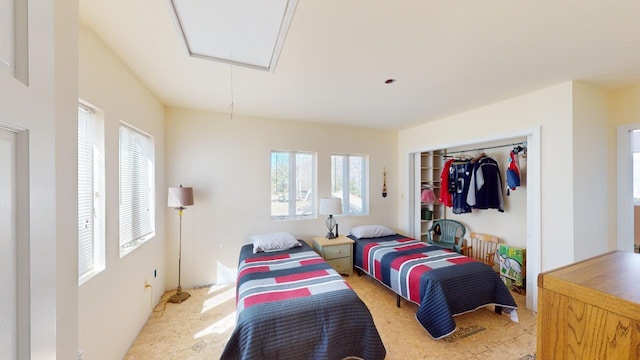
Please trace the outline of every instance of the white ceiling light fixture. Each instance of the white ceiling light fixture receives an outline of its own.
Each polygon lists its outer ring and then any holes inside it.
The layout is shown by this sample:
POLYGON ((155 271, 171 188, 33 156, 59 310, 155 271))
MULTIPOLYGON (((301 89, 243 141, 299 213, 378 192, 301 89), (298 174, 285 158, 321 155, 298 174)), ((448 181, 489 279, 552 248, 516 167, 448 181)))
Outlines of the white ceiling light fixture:
POLYGON ((282 47, 297 4, 296 0, 167 0, 178 30, 184 41, 187 51, 190 56, 268 71, 274 71, 282 47))

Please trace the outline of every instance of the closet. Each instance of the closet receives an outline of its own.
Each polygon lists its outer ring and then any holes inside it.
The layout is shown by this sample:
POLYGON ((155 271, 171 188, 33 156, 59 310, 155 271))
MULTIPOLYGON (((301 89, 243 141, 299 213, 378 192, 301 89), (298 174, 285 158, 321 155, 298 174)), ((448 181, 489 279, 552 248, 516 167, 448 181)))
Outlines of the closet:
POLYGON ((496 235, 505 240, 513 246, 526 247, 525 230, 527 222, 526 215, 527 211, 526 182, 527 161, 526 156, 526 141, 514 142, 509 140, 500 142, 490 142, 481 145, 424 151, 414 154, 414 197, 412 201, 413 207, 413 227, 414 237, 426 240, 428 231, 434 220, 448 218, 460 221, 467 227, 467 233, 472 231, 496 235), (502 183, 501 195, 504 206, 504 214, 498 206, 491 206, 487 209, 474 209, 467 213, 461 213, 450 206, 445 206, 440 199, 440 191, 444 185, 441 177, 448 160, 481 159, 483 158, 495 160, 502 183), (516 151, 516 162, 522 172, 522 184, 514 190, 507 192, 507 179, 506 172, 509 165, 510 153, 516 151))
POLYGON ((540 203, 541 199, 540 184, 540 128, 533 128, 517 132, 472 140, 447 143, 440 147, 435 146, 419 148, 409 153, 409 189, 406 201, 408 208, 408 234, 425 241, 427 231, 432 224, 433 220, 446 218, 456 220, 465 225, 467 233, 466 239, 471 232, 490 234, 498 236, 501 242, 515 247, 526 248, 526 308, 537 309, 537 288, 535 280, 541 266, 541 222, 540 203), (510 152, 520 144, 527 150, 518 154, 518 161, 521 178, 521 186, 506 196, 506 188, 504 194, 504 213, 494 209, 482 210, 474 210, 470 213, 454 214, 451 208, 443 206, 437 199, 433 204, 425 204, 421 201, 423 186, 429 186, 436 189, 440 187, 440 174, 445 162, 453 156, 460 157, 475 157, 484 152, 497 161, 504 183, 510 152), (433 211, 431 220, 423 218, 423 207, 433 211))

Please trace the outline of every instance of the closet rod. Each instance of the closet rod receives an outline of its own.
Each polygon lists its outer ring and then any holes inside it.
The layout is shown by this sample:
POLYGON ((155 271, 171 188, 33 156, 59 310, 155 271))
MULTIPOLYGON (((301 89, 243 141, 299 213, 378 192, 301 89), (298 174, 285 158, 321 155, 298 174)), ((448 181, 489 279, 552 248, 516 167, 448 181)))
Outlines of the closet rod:
POLYGON ((524 148, 523 150, 527 148, 527 142, 525 141, 526 142, 521 142, 517 143, 500 145, 471 149, 463 150, 448 152, 443 156, 448 156, 452 154, 464 153, 469 152, 480 151, 499 148, 506 147, 516 146, 520 146, 524 148))

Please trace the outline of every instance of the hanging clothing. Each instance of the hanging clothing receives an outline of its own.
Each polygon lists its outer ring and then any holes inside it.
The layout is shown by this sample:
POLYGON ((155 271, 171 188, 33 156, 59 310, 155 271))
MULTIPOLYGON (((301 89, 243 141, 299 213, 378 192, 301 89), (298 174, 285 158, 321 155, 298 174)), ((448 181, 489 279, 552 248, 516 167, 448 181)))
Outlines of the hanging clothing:
POLYGON ((472 209, 467 203, 467 196, 469 189, 471 175, 473 168, 473 164, 469 161, 453 162, 450 167, 448 183, 448 190, 452 197, 452 212, 456 214, 471 213, 472 209))
POLYGON ((451 165, 456 159, 450 159, 445 162, 441 175, 441 185, 440 189, 439 200, 444 206, 449 207, 453 206, 451 193, 449 191, 449 173, 451 165))
POLYGON ((503 187, 502 183, 500 170, 497 161, 487 156, 485 156, 474 162, 470 178, 470 187, 467 193, 466 201, 469 206, 476 209, 496 209, 501 212, 504 212, 504 207, 502 191, 503 187))
POLYGON ((520 184, 520 174, 519 169, 517 165, 517 159, 516 154, 514 150, 510 151, 510 156, 507 171, 506 169, 507 196, 511 195, 510 194, 510 190, 515 190, 520 184))

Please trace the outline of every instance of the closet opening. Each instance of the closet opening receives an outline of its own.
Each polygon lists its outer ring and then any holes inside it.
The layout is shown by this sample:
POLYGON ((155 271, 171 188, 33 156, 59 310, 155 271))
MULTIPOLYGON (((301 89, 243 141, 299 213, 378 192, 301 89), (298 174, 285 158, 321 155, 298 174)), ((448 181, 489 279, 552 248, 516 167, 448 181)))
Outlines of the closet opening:
MULTIPOLYGON (((540 151, 539 128, 523 133, 422 149, 410 154, 412 165, 410 191, 410 226, 416 239, 426 240, 426 234, 432 222, 437 219, 452 219, 460 222, 466 226, 465 239, 469 239, 469 234, 473 232, 497 236, 503 246, 503 251, 509 248, 524 250, 526 260, 523 265, 525 276, 524 283, 509 283, 526 292, 526 308, 536 311, 537 307, 537 286, 536 279, 541 267, 540 250, 541 246, 540 211, 540 151), (459 207, 446 205, 440 196, 440 191, 448 190, 443 182, 442 172, 450 170, 446 162, 459 161, 460 167, 465 160, 480 160, 487 163, 495 162, 499 170, 502 201, 501 207, 489 205, 487 209, 473 208, 469 210, 463 210, 459 207), (510 189, 507 196, 507 172, 512 154, 519 171, 520 186, 510 189), (431 190, 435 195, 435 200, 431 201, 431 197, 427 197, 427 203, 423 201, 425 190, 431 190)), ((501 272, 500 261, 506 260, 498 253, 494 270, 501 272)))

